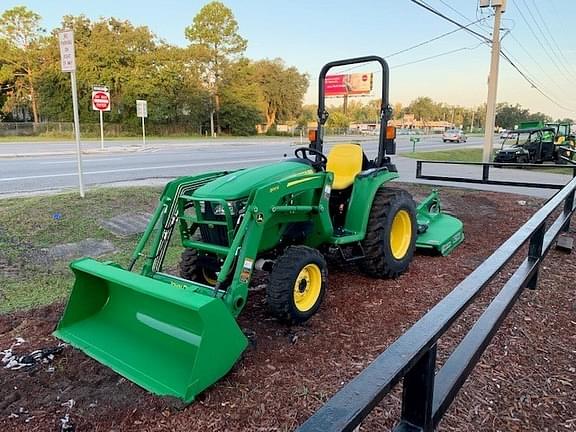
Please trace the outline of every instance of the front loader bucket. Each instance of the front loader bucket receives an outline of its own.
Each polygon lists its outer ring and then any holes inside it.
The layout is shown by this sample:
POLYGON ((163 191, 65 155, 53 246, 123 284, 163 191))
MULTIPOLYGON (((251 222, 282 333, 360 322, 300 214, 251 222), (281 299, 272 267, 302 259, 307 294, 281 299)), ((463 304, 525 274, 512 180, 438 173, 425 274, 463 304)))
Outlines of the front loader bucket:
POLYGON ((442 212, 437 191, 435 189, 417 208, 418 237, 416 241, 416 247, 424 249, 433 249, 445 256, 452 252, 464 240, 463 223, 455 217, 442 212))
POLYGON ((67 306, 54 334, 140 386, 156 394, 177 397, 188 403, 193 401, 196 395, 223 377, 234 365, 247 345, 247 340, 222 300, 177 287, 84 257, 70 264, 77 278, 67 306))

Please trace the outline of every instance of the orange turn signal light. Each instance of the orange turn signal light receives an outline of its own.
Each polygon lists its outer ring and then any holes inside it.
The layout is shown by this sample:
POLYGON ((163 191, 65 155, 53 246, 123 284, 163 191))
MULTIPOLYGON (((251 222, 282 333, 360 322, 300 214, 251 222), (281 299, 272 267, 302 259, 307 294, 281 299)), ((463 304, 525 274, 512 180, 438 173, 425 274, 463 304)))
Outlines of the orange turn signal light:
POLYGON ((396 137, 396 128, 393 126, 387 126, 386 129, 386 139, 390 140, 394 140, 396 137))
POLYGON ((317 138, 317 130, 315 129, 310 129, 308 132, 308 138, 310 142, 315 142, 317 138))

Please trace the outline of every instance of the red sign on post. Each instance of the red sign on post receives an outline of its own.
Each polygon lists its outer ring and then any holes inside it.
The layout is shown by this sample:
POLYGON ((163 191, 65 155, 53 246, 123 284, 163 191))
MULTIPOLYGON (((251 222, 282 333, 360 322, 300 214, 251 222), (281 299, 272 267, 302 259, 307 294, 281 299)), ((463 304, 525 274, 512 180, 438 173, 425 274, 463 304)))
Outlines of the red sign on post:
POLYGON ((92 104, 93 110, 98 111, 111 111, 110 100, 110 96, 109 92, 103 91, 92 91, 92 104))
POLYGON ((369 95, 372 91, 373 79, 372 73, 357 73, 353 74, 331 75, 326 76, 324 88, 325 88, 325 96, 365 95, 369 95))

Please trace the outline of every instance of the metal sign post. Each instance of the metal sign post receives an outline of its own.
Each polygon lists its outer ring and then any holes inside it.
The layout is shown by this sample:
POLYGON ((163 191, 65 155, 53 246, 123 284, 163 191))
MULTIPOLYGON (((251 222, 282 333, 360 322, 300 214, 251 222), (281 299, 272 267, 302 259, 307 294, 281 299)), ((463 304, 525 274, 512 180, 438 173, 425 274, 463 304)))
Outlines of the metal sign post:
POLYGON ((72 30, 67 30, 59 33, 59 42, 61 58, 61 70, 64 72, 70 72, 72 93, 73 110, 75 139, 76 143, 77 160, 77 164, 79 184, 79 192, 82 199, 85 196, 84 191, 82 165, 80 135, 80 130, 78 108, 77 88, 76 77, 76 69, 74 43, 74 34, 72 30))
POLYGON ((110 94, 108 88, 104 86, 93 86, 92 97, 92 107, 94 111, 99 111, 100 124, 101 146, 101 150, 104 150, 104 142, 103 119, 103 111, 111 111, 110 94))
POLYGON ((136 102, 137 116, 141 118, 142 124, 142 129, 143 145, 145 146, 146 142, 145 127, 145 120, 144 120, 147 116, 147 101, 145 100, 136 100, 136 102))

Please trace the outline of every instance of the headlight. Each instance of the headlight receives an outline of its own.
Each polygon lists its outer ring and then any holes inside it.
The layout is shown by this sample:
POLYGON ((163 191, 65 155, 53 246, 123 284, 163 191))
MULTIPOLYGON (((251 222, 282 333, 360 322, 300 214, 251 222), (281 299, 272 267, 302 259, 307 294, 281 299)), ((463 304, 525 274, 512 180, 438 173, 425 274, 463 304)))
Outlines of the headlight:
MULTIPOLYGON (((238 200, 236 201, 229 201, 225 204, 229 207, 228 208, 231 215, 235 215, 239 213, 244 207, 247 201, 243 200, 238 200)), ((222 203, 212 203, 212 210, 215 216, 225 216, 224 208, 222 203)))
POLYGON ((225 214, 223 206, 221 203, 212 203, 212 210, 214 215, 219 216, 224 216, 225 214))

